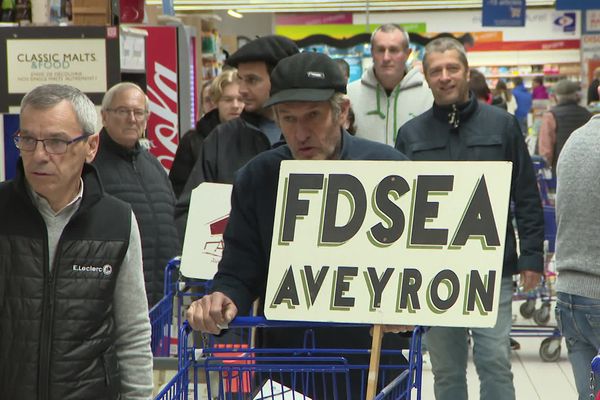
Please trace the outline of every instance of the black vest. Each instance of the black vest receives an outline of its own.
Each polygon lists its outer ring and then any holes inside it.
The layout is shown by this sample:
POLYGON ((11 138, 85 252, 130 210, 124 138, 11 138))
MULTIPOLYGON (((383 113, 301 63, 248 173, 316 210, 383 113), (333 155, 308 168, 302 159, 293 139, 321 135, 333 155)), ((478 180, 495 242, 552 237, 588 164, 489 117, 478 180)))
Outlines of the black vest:
POLYGON ((588 110, 574 103, 570 102, 557 105, 550 110, 554 117, 556 122, 556 142, 554 148, 553 163, 552 167, 553 171, 556 171, 556 166, 560 152, 572 132, 588 122, 592 115, 588 110))
POLYGON ((141 237, 145 283, 149 307, 154 305, 163 297, 164 275, 164 269, 169 260, 180 254, 180 243, 174 221, 175 199, 171 184, 166 173, 158 160, 138 144, 132 151, 121 146, 112 140, 104 129, 100 134, 100 143, 98 153, 93 163, 97 169, 106 192, 122 200, 131 205, 138 223, 141 237))
POLYGON ((0 298, 0 398, 49 400, 118 399, 120 386, 118 366, 114 345, 115 326, 112 301, 117 277, 129 244, 131 224, 131 209, 121 201, 105 195, 93 167, 86 165, 83 172, 84 192, 80 207, 66 226, 58 244, 52 273, 49 269, 47 232, 45 223, 29 196, 24 182, 22 165, 19 161, 17 178, 0 184, 0 298))

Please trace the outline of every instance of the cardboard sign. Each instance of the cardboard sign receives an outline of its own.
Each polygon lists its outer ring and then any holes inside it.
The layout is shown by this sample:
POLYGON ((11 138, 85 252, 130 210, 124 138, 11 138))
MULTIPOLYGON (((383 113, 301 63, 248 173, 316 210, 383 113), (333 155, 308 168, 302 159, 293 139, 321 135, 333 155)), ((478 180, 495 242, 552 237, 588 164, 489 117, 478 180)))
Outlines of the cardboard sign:
POLYGON ((415 325, 491 327, 496 321, 501 281, 512 167, 511 162, 494 162, 284 161, 281 166, 264 313, 268 319, 415 325))
POLYGON ((218 264, 222 256, 223 246, 223 235, 229 216, 232 185, 211 183, 206 182, 201 184, 192 192, 180 267, 181 272, 186 278, 207 279, 212 279, 217 270, 218 264))

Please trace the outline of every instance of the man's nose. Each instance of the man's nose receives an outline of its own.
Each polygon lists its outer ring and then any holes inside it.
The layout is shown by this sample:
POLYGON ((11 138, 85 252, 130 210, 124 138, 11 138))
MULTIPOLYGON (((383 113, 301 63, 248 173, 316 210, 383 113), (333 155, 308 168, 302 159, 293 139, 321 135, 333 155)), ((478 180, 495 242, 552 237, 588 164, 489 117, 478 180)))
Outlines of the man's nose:
POLYGON ((247 89, 247 85, 244 80, 240 80, 239 83, 239 91, 240 95, 244 95, 245 94, 249 91, 247 89))
POLYGON ((34 160, 35 159, 39 159, 44 160, 48 159, 49 155, 50 154, 46 151, 44 143, 40 141, 38 141, 33 151, 34 160))
POLYGON ((128 110, 127 115, 127 120, 131 122, 131 121, 135 122, 136 121, 135 112, 134 110, 128 110))
POLYGON ((310 137, 311 136, 311 132, 307 125, 300 121, 300 122, 297 123, 295 135, 297 140, 302 143, 306 142, 310 137))

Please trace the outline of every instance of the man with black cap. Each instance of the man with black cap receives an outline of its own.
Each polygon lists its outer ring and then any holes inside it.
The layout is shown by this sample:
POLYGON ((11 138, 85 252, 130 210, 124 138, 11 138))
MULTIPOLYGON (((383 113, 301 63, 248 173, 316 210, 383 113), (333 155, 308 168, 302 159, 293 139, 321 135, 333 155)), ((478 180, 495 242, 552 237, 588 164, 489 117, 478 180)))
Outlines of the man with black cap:
POLYGON ((556 176, 556 167, 559 155, 563 147, 571 133, 588 122, 592 115, 586 108, 578 104, 581 98, 579 83, 564 79, 556 83, 554 90, 554 95, 558 104, 543 114, 539 133, 538 144, 539 154, 543 157, 547 164, 552 167, 553 174, 556 176))
POLYGON ((281 137, 281 133, 274 121, 272 111, 264 105, 269 96, 271 86, 270 73, 280 60, 288 56, 298 53, 298 48, 292 40, 281 36, 271 35, 252 40, 226 59, 225 64, 238 69, 239 85, 240 94, 245 105, 244 111, 240 117, 217 126, 203 142, 202 150, 178 201, 176 213, 176 220, 182 239, 184 235, 192 190, 202 182, 233 183, 234 173, 256 155, 271 148, 281 137))
MULTIPOLYGON (((326 55, 317 53, 301 53, 282 60, 275 68, 271 76, 271 97, 265 104, 273 107, 275 117, 282 131, 286 144, 260 154, 238 171, 232 193, 232 207, 228 225, 224 234, 224 253, 213 281, 212 293, 194 302, 187 311, 188 320, 194 329, 216 334, 220 332, 220 327, 232 320, 239 313, 246 313, 256 298, 264 298, 267 278, 277 193, 277 186, 281 160, 406 160, 405 156, 389 146, 352 136, 342 128, 349 109, 349 102, 346 96, 346 81, 336 63, 326 55)), ((321 347, 346 348, 370 348, 371 340, 367 328, 322 328, 315 330, 316 343, 321 347)), ((270 347, 303 347, 303 332, 292 329, 268 329, 263 334, 261 344, 270 347)), ((361 379, 351 379, 351 393, 339 392, 340 398, 359 398, 361 379)), ((395 335, 385 335, 384 345, 400 348, 405 342, 395 335)), ((319 389, 304 389, 303 393, 312 398, 323 398, 319 389)))

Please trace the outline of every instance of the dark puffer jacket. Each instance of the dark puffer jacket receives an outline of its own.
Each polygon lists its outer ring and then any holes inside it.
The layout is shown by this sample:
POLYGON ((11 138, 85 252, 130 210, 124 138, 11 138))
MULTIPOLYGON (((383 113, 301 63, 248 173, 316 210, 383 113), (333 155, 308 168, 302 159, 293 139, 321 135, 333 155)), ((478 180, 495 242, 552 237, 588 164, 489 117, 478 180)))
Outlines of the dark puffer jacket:
POLYGON ((86 165, 83 172, 84 192, 80 206, 62 233, 51 273, 49 267, 47 230, 43 219, 31 199, 25 186, 22 163, 19 163, 16 180, 0 183, 0 305, 0 399, 70 400, 87 399, 107 400, 118 399, 120 386, 118 364, 114 346, 115 328, 113 305, 113 296, 118 275, 129 244, 131 217, 131 209, 127 204, 104 194, 98 177, 93 167, 86 165))
POLYGON ((97 168, 106 192, 130 204, 138 221, 142 243, 144 274, 149 308, 157 303, 163 295, 164 268, 170 259, 180 254, 180 242, 174 222, 175 197, 166 173, 159 161, 152 155, 138 144, 131 150, 125 148, 111 139, 107 132, 103 129, 100 134, 100 143, 98 153, 93 163, 97 168))

